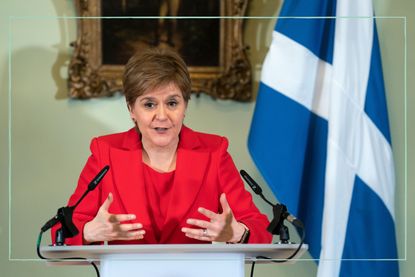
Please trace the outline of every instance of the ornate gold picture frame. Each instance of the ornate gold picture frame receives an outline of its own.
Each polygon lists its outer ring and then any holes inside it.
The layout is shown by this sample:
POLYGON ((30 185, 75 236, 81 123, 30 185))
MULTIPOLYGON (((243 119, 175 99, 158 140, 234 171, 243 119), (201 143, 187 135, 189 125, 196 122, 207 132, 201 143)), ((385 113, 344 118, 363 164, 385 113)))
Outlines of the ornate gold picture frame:
POLYGON ((185 5, 193 5, 197 0, 150 1, 128 0, 116 1, 94 0, 75 0, 76 8, 79 18, 77 22, 77 39, 71 45, 74 49, 69 66, 69 97, 82 99, 94 97, 110 96, 117 92, 122 91, 122 83, 123 63, 116 64, 118 52, 125 55, 123 40, 112 37, 108 38, 111 32, 118 34, 129 33, 123 37, 137 38, 136 47, 175 47, 181 43, 181 49, 200 49, 203 54, 186 52, 182 55, 189 66, 189 70, 192 80, 192 89, 195 94, 206 93, 214 98, 242 101, 250 101, 252 97, 251 86, 251 68, 247 57, 242 35, 243 19, 247 6, 248 0, 198 0, 207 3, 212 3, 217 6, 217 16, 214 10, 210 11, 210 18, 195 18, 195 16, 206 16, 207 11, 199 11, 185 5), (217 31, 196 31, 198 22, 207 26, 205 20, 216 20, 217 31), (201 50, 202 46, 210 43, 211 36, 217 36, 217 46, 201 50), (178 24, 182 34, 170 39, 169 31, 177 32, 178 24), (160 8, 154 11, 154 6, 147 6, 145 10, 142 5, 148 5, 155 2, 160 4, 160 8), (167 20, 172 20, 168 31, 161 29, 167 20), (105 6, 110 2, 119 3, 120 7, 105 6), (182 5, 172 12, 170 4, 182 5), (108 16, 108 11, 118 11, 123 11, 121 16, 116 12, 108 16), (143 11, 137 16, 137 10, 141 7, 143 11), (194 35, 208 33, 206 37, 194 35), (138 22, 137 28, 129 27, 138 22), (139 34, 140 25, 145 27, 139 34), (123 25, 128 27, 130 31, 125 31, 123 25), (182 29, 189 25, 192 29, 182 29), (161 15, 168 17, 162 18, 157 18, 161 15), (130 33, 137 31, 137 35, 130 33), (204 41, 197 41, 200 37, 204 41), (189 57, 190 62, 185 59, 189 57), (111 25, 106 24, 111 21, 111 25), (156 40, 148 39, 152 37, 156 40))

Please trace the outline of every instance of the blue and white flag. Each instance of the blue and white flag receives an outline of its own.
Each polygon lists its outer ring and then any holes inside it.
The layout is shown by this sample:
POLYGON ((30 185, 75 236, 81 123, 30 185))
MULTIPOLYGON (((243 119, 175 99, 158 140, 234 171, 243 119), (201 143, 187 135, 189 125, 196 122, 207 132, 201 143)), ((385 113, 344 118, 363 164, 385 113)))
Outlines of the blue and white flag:
POLYGON ((376 28, 371 0, 300 0, 296 1, 285 1, 279 17, 309 17, 305 18, 279 18, 274 31, 272 43, 263 65, 260 87, 248 141, 248 146, 254 161, 278 200, 287 205, 290 211, 304 222, 307 232, 306 240, 311 254, 319 263, 318 276, 398 276, 397 250, 395 235, 394 202, 395 178, 381 62, 376 28))

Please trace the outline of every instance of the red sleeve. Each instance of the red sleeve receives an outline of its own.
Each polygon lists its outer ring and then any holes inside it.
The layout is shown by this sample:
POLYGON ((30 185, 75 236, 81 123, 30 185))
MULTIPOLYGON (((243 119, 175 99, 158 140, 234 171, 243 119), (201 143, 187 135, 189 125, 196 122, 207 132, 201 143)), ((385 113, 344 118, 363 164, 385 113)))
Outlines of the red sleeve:
MULTIPOLYGON (((88 193, 88 194, 76 208, 73 214, 73 221, 79 232, 78 234, 72 238, 67 238, 65 242, 68 245, 80 245, 84 244, 83 237, 83 231, 84 225, 95 217, 100 206, 101 192, 101 185, 98 185, 94 190, 88 193)), ((87 189, 88 185, 104 166, 100 164, 99 149, 99 145, 98 141, 95 137, 91 142, 90 149, 92 153, 88 159, 80 175, 77 186, 74 193, 73 193, 68 202, 68 206, 74 205, 81 197, 87 189)), ((55 231, 60 228, 60 224, 59 223, 51 229, 52 243, 55 243, 55 231)))
POLYGON ((227 139, 223 138, 220 149, 220 160, 218 172, 219 172, 219 181, 222 189, 226 196, 230 206, 237 221, 243 223, 249 228, 250 232, 248 243, 272 243, 272 236, 266 229, 269 224, 268 218, 260 212, 253 202, 251 194, 245 189, 243 182, 235 165, 230 155, 227 151, 228 143, 227 139))

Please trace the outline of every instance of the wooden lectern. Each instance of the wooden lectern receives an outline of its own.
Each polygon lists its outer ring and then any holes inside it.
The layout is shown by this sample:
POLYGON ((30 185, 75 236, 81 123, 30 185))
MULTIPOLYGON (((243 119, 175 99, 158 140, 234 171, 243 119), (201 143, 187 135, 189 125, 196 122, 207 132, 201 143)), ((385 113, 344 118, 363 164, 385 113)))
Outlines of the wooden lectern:
MULTIPOLYGON (((195 277, 227 276, 244 277, 244 263, 255 261, 262 263, 272 262, 269 260, 257 260, 256 256, 263 256, 275 259, 285 259, 294 253, 299 244, 171 244, 169 245, 117 245, 83 246, 53 246, 41 247, 40 252, 47 258, 56 259, 72 257, 81 257, 91 261, 97 261, 100 265, 100 276, 105 277, 121 276, 126 277, 134 276, 169 277, 195 277)), ((61 264, 87 264, 87 261, 68 260, 48 262, 52 265, 61 264)), ((308 245, 304 245, 293 259, 298 259, 308 249, 308 245)))

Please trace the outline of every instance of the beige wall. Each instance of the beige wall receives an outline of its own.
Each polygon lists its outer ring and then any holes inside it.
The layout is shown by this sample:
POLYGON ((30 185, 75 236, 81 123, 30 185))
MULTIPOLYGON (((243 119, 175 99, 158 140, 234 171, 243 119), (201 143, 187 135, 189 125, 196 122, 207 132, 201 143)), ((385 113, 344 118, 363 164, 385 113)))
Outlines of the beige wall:
MULTIPOLYGON (((57 208, 63 205, 73 189, 79 173, 88 154, 89 139, 97 135, 124 130, 131 126, 122 96, 96 100, 80 101, 66 99, 66 69, 70 51, 68 44, 76 37, 75 21, 67 19, 58 20, 52 17, 74 15, 72 1, 39 0, 35 1, 7 0, 0 3, 0 200, 0 276, 73 276, 93 276, 92 267, 47 267, 41 262, 30 260, 36 258, 34 247, 40 225, 53 214, 57 208), (10 99, 8 95, 8 34, 10 15, 50 16, 50 19, 13 19, 10 26, 12 46, 11 57, 12 61, 11 76, 12 94, 10 99), (8 103, 11 99, 11 122, 12 152, 11 191, 9 191, 8 152, 8 103), (9 193, 11 197, 11 233, 9 233, 9 193), (12 242, 9 254, 9 238, 12 242)), ((415 208, 410 196, 405 207, 405 154, 408 158, 408 195, 414 195, 414 129, 408 122, 408 151, 405 153, 404 96, 403 20, 378 19, 378 28, 381 45, 397 176, 396 216, 400 258, 414 259, 415 239, 409 235, 415 231, 414 223, 410 220, 415 214, 415 208), (405 212, 408 216, 407 227, 408 240, 405 248, 405 212)), ((246 139, 255 103, 244 104, 228 101, 215 101, 205 96, 191 99, 185 123, 198 130, 222 134, 228 137, 231 143, 230 150, 238 167, 247 169, 257 180, 262 181, 246 150, 246 139)), ((408 75, 408 121, 414 118, 414 83, 413 79, 415 62, 411 50, 415 46, 413 32, 415 7, 412 1, 380 1, 375 1, 376 14, 384 16, 408 16, 407 27, 408 56, 407 61, 408 75)), ((261 63, 271 40, 270 33, 274 26, 273 20, 252 20, 247 20, 245 36, 251 48, 250 55, 254 71, 259 72, 261 63)), ((314 276, 316 271, 315 262, 303 261, 293 265, 283 266, 263 265, 256 267, 256 276, 314 276)), ((280 0, 254 0, 250 5, 249 15, 276 16, 280 0)), ((412 276, 415 272, 415 263, 400 262, 402 276, 412 276)), ((257 200, 260 209, 269 214, 269 208, 257 200)), ((265 192, 273 198, 268 188, 265 192)))

